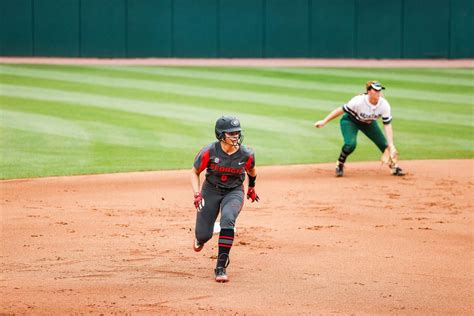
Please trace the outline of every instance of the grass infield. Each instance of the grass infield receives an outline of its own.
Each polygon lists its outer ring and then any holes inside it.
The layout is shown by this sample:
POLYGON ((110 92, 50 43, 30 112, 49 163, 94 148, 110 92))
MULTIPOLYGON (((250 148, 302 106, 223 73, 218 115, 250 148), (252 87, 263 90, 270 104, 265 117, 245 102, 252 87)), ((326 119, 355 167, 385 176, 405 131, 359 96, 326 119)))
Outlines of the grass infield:
MULTIPOLYGON (((255 149, 257 165, 320 163, 336 161, 342 142, 338 119, 317 130, 312 126, 315 121, 323 118, 336 107, 344 104, 353 96, 362 92, 366 80, 380 80, 387 88, 383 94, 391 104, 396 145, 402 159, 430 159, 473 158, 473 126, 474 90, 473 69, 411 69, 251 68, 122 66, 21 65, 0 65, 0 99, 1 179, 65 175, 190 168, 197 152, 205 145, 214 141, 214 121, 223 114, 233 114, 240 117, 245 136, 244 143, 255 149)), ((379 160, 380 152, 362 133, 358 139, 358 147, 348 161, 379 160)))

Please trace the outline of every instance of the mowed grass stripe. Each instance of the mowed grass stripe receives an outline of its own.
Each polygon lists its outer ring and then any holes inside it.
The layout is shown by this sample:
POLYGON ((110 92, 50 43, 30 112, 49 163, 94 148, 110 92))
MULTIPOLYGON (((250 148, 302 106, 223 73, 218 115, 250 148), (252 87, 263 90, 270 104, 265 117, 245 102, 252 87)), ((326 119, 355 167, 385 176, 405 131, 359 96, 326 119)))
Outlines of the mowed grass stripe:
MULTIPOLYGON (((85 124, 72 124, 72 131, 68 128, 64 120, 53 120, 46 122, 42 119, 43 115, 31 118, 27 115, 27 121, 22 123, 19 116, 17 117, 12 116, 7 111, 4 117, 8 123, 4 125, 25 130, 32 129, 37 132, 41 132, 41 128, 46 128, 50 134, 63 135, 85 139, 93 139, 98 142, 122 144, 132 146, 155 145, 159 146, 170 147, 176 146, 190 148, 202 138, 206 138, 207 134, 212 133, 212 129, 206 124, 202 125, 202 129, 201 133, 193 133, 193 139, 187 142, 185 137, 182 140, 179 134, 185 130, 189 132, 188 126, 178 130, 174 133, 165 133, 156 131, 151 128, 143 131, 146 138, 150 136, 154 138, 145 142, 138 139, 142 137, 136 129, 118 127, 107 124, 85 121, 85 124), (171 142, 161 142, 160 139, 171 140, 171 142), (112 134, 112 136, 103 137, 102 134, 112 134), (78 133, 76 126, 82 126, 78 133), (35 118, 40 123, 35 125, 35 118), (53 132, 49 131, 53 128, 53 132)), ((278 131, 275 131, 276 136, 275 147, 280 141, 281 135, 286 135, 289 137, 294 137, 293 129, 298 125, 305 133, 297 137, 300 140, 304 139, 305 146, 316 146, 313 148, 321 148, 321 143, 325 143, 321 137, 325 134, 316 134, 309 139, 304 136, 311 132, 310 125, 288 124, 289 125, 281 129, 278 125, 278 131)), ((438 130, 443 128, 448 130, 457 129, 457 134, 455 143, 461 144, 463 138, 465 138, 464 145, 473 144, 469 134, 470 128, 463 128, 452 126, 444 126, 440 124, 437 127, 438 130)), ((424 132, 417 132, 417 139, 422 134, 432 137, 432 124, 426 124, 417 127, 424 132)), ((260 129, 257 124, 262 123, 261 120, 255 121, 248 119, 254 127, 247 130, 257 134, 264 134, 257 131, 260 129)), ((274 145, 266 146, 268 141, 259 142, 254 140, 253 143, 257 143, 261 148, 271 147, 274 145)), ((39 103, 37 107, 42 113, 49 103, 39 103)), ((7 108, 12 100, 2 100, 3 107, 7 108)), ((35 100, 26 100, 30 108, 34 106, 35 100)), ((50 111, 53 115, 57 111, 59 106, 57 105, 50 111)), ((278 147, 281 152, 292 147, 282 148, 278 147)), ((71 107, 71 111, 79 111, 83 109, 75 109, 71 107)), ((171 121, 170 123, 171 127, 175 123, 171 121)), ((158 125, 156 129, 161 129, 158 125)), ((337 136, 334 138, 339 141, 337 136)), ((168 131, 169 127, 164 129, 168 131)), ((298 148, 293 148, 297 151, 298 148)))
POLYGON ((196 97, 209 97, 226 101, 234 101, 258 103, 276 106, 325 109, 329 106, 335 105, 335 102, 329 102, 325 100, 315 100, 311 98, 301 97, 294 97, 269 93, 248 92, 244 90, 206 87, 199 86, 199 80, 195 80, 193 84, 184 84, 170 83, 163 81, 156 81, 136 79, 126 79, 126 74, 122 74, 123 77, 113 77, 94 75, 86 75, 53 71, 18 69, 4 67, 0 66, 0 74, 46 79, 67 81, 82 84, 92 84, 105 87, 123 88, 126 89, 131 88, 139 90, 167 93, 196 97))
MULTIPOLYGON (((149 66, 137 68, 150 72, 156 71, 160 73, 169 69, 173 74, 177 74, 181 71, 185 72, 189 71, 195 74, 202 72, 206 74, 212 73, 218 76, 225 76, 229 75, 239 76, 244 80, 249 79, 250 76, 258 76, 260 81, 282 79, 310 83, 316 81, 320 81, 324 83, 334 83, 357 86, 358 90, 368 80, 393 80, 397 82, 397 85, 405 82, 411 87, 422 90, 431 89, 435 91, 440 90, 445 90, 446 85, 452 85, 452 92, 466 94, 465 88, 472 87, 473 70, 467 70, 466 74, 462 75, 443 72, 438 73, 434 70, 428 69, 418 69, 420 70, 391 68, 385 69, 380 68, 368 69, 346 68, 284 68, 280 67, 276 68, 237 68, 215 67, 205 68, 201 67, 197 68, 181 67, 154 67, 149 66)), ((122 66, 121 68, 127 68, 127 66, 122 66)), ((133 69, 136 67, 129 67, 133 69)))
MULTIPOLYGON (((147 91, 129 88, 119 88, 86 83, 76 84, 73 82, 50 79, 27 77, 3 74, 2 80, 11 84, 22 85, 32 87, 39 87, 59 89, 74 92, 89 93, 107 96, 112 95, 116 97, 130 98, 153 102, 158 104, 161 102, 167 103, 171 100, 179 101, 180 104, 203 108, 212 108, 224 110, 237 108, 241 111, 255 114, 270 113, 274 117, 288 118, 287 117, 310 119, 307 110, 303 108, 297 108, 289 106, 284 107, 282 106, 276 107, 271 104, 259 104, 251 102, 228 100, 224 100, 210 96, 205 97, 185 96, 166 92, 153 91, 147 90, 147 91)), ((465 114, 472 115, 472 106, 463 104, 453 104, 446 102, 424 102, 408 99, 402 99, 394 97, 390 99, 393 111, 396 118, 411 118, 415 120, 427 120, 433 122, 448 122, 458 120, 463 123, 465 114), (437 110, 434 115, 426 115, 434 106, 437 110)), ((310 113, 314 117, 318 117, 324 115, 335 107, 343 103, 334 102, 327 104, 330 100, 325 100, 325 107, 321 106, 313 109, 310 113)))
MULTIPOLYGON (((82 161, 86 160, 94 164, 99 163, 88 156, 103 155, 107 156, 112 155, 105 148, 112 148, 114 152, 123 156, 126 151, 134 150, 129 159, 138 159, 136 154, 146 152, 152 149, 156 151, 156 155, 148 158, 148 168, 144 167, 140 170, 164 169, 162 166, 176 166, 176 156, 171 162, 166 152, 175 147, 181 152, 179 168, 187 167, 200 147, 213 140, 212 135, 212 125, 206 124, 202 128, 206 135, 194 134, 185 129, 178 133, 170 134, 174 146, 160 142, 160 138, 156 137, 156 143, 144 148, 136 148, 134 133, 130 136, 126 133, 120 133, 125 129, 110 126, 107 130, 97 128, 97 123, 69 121, 45 115, 34 115, 30 113, 15 112, 2 110, 6 114, 4 118, 10 122, 2 127, 23 132, 30 132, 37 139, 43 139, 33 144, 21 143, 17 152, 25 152, 25 148, 20 146, 25 144, 26 148, 35 148, 43 143, 46 147, 62 147, 66 138, 78 138, 78 145, 82 142, 83 150, 75 158, 82 161), (99 132, 104 132, 108 135, 117 133, 118 136, 104 136, 99 132)), ((260 153, 258 159, 261 164, 277 163, 310 162, 314 159, 315 149, 330 148, 337 139, 321 135, 310 139, 303 137, 294 137, 291 132, 285 130, 273 133, 278 137, 268 138, 268 132, 262 132, 254 128, 250 128, 245 132, 248 139, 246 143, 257 149, 260 153), (302 156, 300 150, 305 146, 311 147, 302 156), (281 147, 282 142, 292 146, 281 147)), ((29 168, 35 169, 39 161, 30 161, 29 168)), ((74 173, 83 173, 73 167, 63 167, 74 173)), ((101 169, 111 172, 116 162, 112 157, 110 169, 101 169)), ((320 153, 319 158, 327 157, 320 153)), ((308 132, 312 131, 312 127, 308 127, 308 132)), ((47 106, 42 102, 41 107, 47 106)), ((131 168, 137 164, 130 164, 131 168)), ((23 172, 21 167, 18 172, 23 172)), ((247 126, 253 126, 249 122, 247 126)))
MULTIPOLYGON (((472 113, 472 104, 471 108, 467 107, 462 107, 453 114, 452 109, 447 106, 444 107, 447 113, 442 115, 436 115, 436 114, 427 116, 423 113, 418 110, 414 110, 415 107, 424 111, 426 107, 431 106, 431 104, 423 104, 412 102, 414 106, 406 107, 406 108, 395 106, 393 111, 400 115, 401 118, 411 117, 415 120, 420 120, 422 121, 427 119, 434 122, 447 122, 451 121, 458 120, 463 124, 471 124, 468 122, 464 121, 458 116, 467 113, 472 113)), ((319 105, 316 110, 324 110, 339 104, 335 102, 330 104, 320 105, 319 100, 310 100, 312 107, 315 104, 319 105)), ((289 107, 293 104, 298 104, 298 102, 284 102, 283 105, 289 107)), ((268 106, 276 104, 271 100, 267 104, 268 106)), ((248 103, 248 100, 238 100, 244 103, 248 103)), ((223 99, 226 101, 234 101, 236 100, 231 100, 223 99)), ((403 99, 397 98, 398 101, 403 99)), ((219 96, 217 99, 220 100, 219 96)))
MULTIPOLYGON (((117 110, 128 112, 168 118, 178 120, 183 120, 189 122, 209 124, 213 122, 216 118, 223 114, 222 108, 204 108, 194 107, 177 103, 157 103, 133 99, 129 99, 74 92, 69 92, 51 89, 34 88, 11 85, 2 85, 2 90, 1 95, 5 96, 22 98, 33 100, 52 101, 83 106, 96 106, 104 109, 117 110)), ((289 134, 304 135, 308 129, 297 125, 299 121, 291 118, 284 120, 276 119, 272 118, 268 115, 263 115, 249 114, 240 112, 241 117, 251 124, 257 129, 261 129, 269 132, 273 132, 287 130, 289 134)), ((312 120, 308 120, 303 122, 309 126, 312 120)))
POLYGON ((152 115, 131 112, 128 110, 124 111, 108 107, 104 108, 86 105, 79 105, 73 101, 68 102, 45 100, 40 100, 37 98, 0 96, 1 108, 8 110, 56 117, 61 119, 82 122, 107 122, 114 125, 126 127, 133 126, 134 129, 141 130, 159 130, 166 125, 166 131, 172 133, 178 133, 185 129, 197 134, 203 133, 200 128, 196 127, 194 122, 185 120, 178 121, 174 119, 152 115))
MULTIPOLYGON (((256 98, 254 94, 245 96, 237 91, 230 97, 227 95, 217 95, 212 93, 217 89, 208 89, 201 92, 197 98, 205 98, 210 99, 211 103, 215 103, 219 101, 232 102, 241 102, 240 106, 245 106, 251 104, 260 103, 274 108, 274 105, 286 107, 290 109, 295 107, 302 108, 311 108, 317 112, 330 110, 336 106, 343 104, 342 102, 324 100, 320 100, 312 98, 286 98, 278 96, 271 97, 267 94, 259 95, 260 98, 256 98)), ((453 103, 444 102, 436 105, 440 110, 444 110, 446 113, 442 115, 433 115, 427 116, 423 112, 433 106, 433 102, 425 103, 410 99, 404 99, 396 97, 398 102, 392 104, 402 118, 410 116, 417 120, 429 120, 435 122, 446 122, 458 119, 456 116, 460 114, 471 113, 473 110, 463 104, 457 104, 456 112, 452 110, 453 103), (404 115, 404 108, 408 109, 406 115, 404 115), (405 102, 408 106, 403 107, 405 102)), ((151 87, 146 89, 147 92, 159 92, 168 94, 172 93, 178 96, 183 94, 183 88, 175 89, 171 91, 168 89, 154 89, 155 83, 150 83, 151 87)), ((97 82, 98 80, 81 79, 83 80, 69 80, 69 82, 75 82, 79 81, 82 85, 93 83, 97 86, 103 86, 103 82, 97 82)), ((144 84, 128 84, 125 79, 119 86, 130 89, 132 85, 136 89, 141 89, 144 84)), ((184 93, 191 98, 196 98, 196 93, 184 93)), ((117 89, 114 85, 110 84, 106 87, 111 87, 117 89)), ((287 115, 289 111, 283 111, 282 114, 287 115)), ((279 110, 275 110, 275 115, 278 115, 279 110)), ((42 79, 46 76, 42 76, 38 79, 42 79)), ((156 93, 154 97, 159 97, 156 93)), ((90 76, 85 77, 90 79, 90 76)))
MULTIPOLYGON (((213 68, 202 73, 217 73, 217 79, 200 79, 195 77, 201 70, 185 67, 194 77, 188 78, 173 71, 172 75, 140 73, 142 69, 122 71, 105 67, 43 66, 10 66, 9 74, 0 72, 0 107, 3 115, 0 120, 0 130, 2 142, 2 158, 0 174, 2 178, 184 168, 189 168, 196 153, 201 147, 214 139, 213 130, 215 119, 222 114, 232 113, 240 117, 245 131, 245 143, 256 149, 258 165, 327 162, 336 160, 342 143, 338 124, 335 120, 322 130, 313 129, 313 122, 348 100, 355 91, 342 91, 335 93, 315 90, 262 85, 239 81, 266 78, 310 83, 327 80, 331 84, 343 86, 352 80, 331 75, 317 76, 279 73, 262 69, 230 69, 213 68), (291 98, 325 102, 323 106, 308 105, 297 107, 287 104, 275 106, 272 101, 288 94, 291 98), (182 94, 179 90, 151 89, 158 82, 189 90, 205 88, 208 93, 214 85, 221 94, 182 94), (260 94, 263 102, 255 102, 247 97, 239 100, 228 98, 222 91, 231 90, 260 94), (129 79, 137 86, 130 88, 108 83, 116 79, 125 83, 129 79), (43 71, 40 77, 18 74, 17 70, 43 71), (224 74, 229 79, 218 81, 219 73, 224 74), (238 74, 237 81, 230 79, 233 73, 238 74), (150 84, 144 89, 136 83, 150 84), (52 73, 60 74, 65 77, 55 78, 52 73), (63 80, 69 76, 79 80, 63 80), (271 96, 269 103, 262 96, 271 96), (103 85, 99 79, 107 81, 103 85)), ((473 149, 472 130, 472 103, 454 103, 439 101, 425 101, 388 95, 393 107, 395 134, 395 140, 402 159, 439 158, 472 158, 473 149)), ((360 136, 356 153, 350 157, 350 161, 379 159, 380 153, 366 137, 360 136)), ((395 88, 401 83, 393 82, 395 88)), ((447 89, 439 89, 438 94, 447 89)))
MULTIPOLYGON (((451 68, 346 68, 342 67, 330 68, 306 67, 225 67, 207 67, 204 69, 210 69, 217 72, 228 72, 229 70, 236 74, 240 74, 244 75, 249 74, 259 74, 262 76, 273 76, 280 77, 282 72, 286 73, 291 72, 295 73, 288 78, 300 77, 297 75, 303 75, 299 78, 302 80, 311 80, 308 75, 314 71, 318 72, 320 69, 332 72, 345 71, 356 74, 360 72, 374 72, 382 74, 387 73, 387 74, 412 75, 424 75, 448 78, 449 79, 469 79, 473 76, 474 68, 461 68, 457 69, 451 68)), ((183 67, 182 68, 198 70, 204 67, 183 67)), ((369 80, 371 79, 360 78, 360 80, 369 80)))
MULTIPOLYGON (((144 80, 158 84, 162 82, 168 84, 176 84, 206 89, 209 92, 230 91, 233 93, 253 92, 261 95, 263 90, 267 94, 272 94, 284 97, 289 97, 293 96, 299 98, 303 97, 315 99, 323 102, 323 100, 337 100, 333 93, 319 90, 316 90, 314 85, 312 84, 307 88, 294 84, 276 86, 266 85, 259 82, 259 78, 241 83, 237 80, 220 80, 219 77, 208 78, 184 77, 180 76, 164 75, 135 71, 130 68, 126 72, 109 67, 79 66, 58 66, 53 69, 63 73, 56 76, 57 79, 64 77, 66 73, 73 73, 89 77, 110 77, 122 79, 137 80, 141 81, 144 80)), ((44 65, 24 65, 24 69, 45 71, 44 65)), ((13 71, 8 73, 18 75, 25 74, 25 72, 13 71)), ((183 90, 175 89, 174 92, 178 93, 183 90)), ((0 74, 2 69, 0 64, 0 74)), ((40 71, 35 74, 41 74, 40 71)))
MULTIPOLYGON (((312 82, 304 82, 292 80, 279 79, 263 77, 256 78, 256 76, 247 74, 243 75, 225 72, 220 68, 207 68, 189 69, 181 67, 176 68, 170 67, 137 67, 124 66, 120 67, 113 67, 113 69, 136 73, 137 69, 141 73, 166 75, 187 78, 217 79, 221 81, 258 82, 255 86, 262 84, 266 84, 284 87, 298 87, 310 89, 314 89, 316 85, 312 82)), ((447 78, 437 78, 436 83, 443 83, 444 90, 462 94, 466 94, 471 98, 473 90, 473 79, 454 80, 447 78), (447 82, 448 88, 443 82, 447 82), (457 91, 453 91, 454 87, 457 91)), ((423 111, 427 110, 434 105, 430 102, 421 103, 415 98, 409 98, 402 94, 396 94, 389 91, 387 98, 392 100, 391 95, 395 96, 402 106, 406 103, 411 109, 407 111, 412 115, 421 114, 413 112, 412 108, 416 108, 423 111)), ((343 76, 338 80, 345 80, 350 77, 359 78, 365 74, 369 79, 374 72, 358 73, 350 70, 330 69, 323 68, 315 70, 323 74, 331 74, 332 77, 339 75, 343 76)), ((441 104, 436 104, 437 109, 446 111, 450 119, 457 119, 449 115, 455 109, 462 114, 468 114, 473 111, 461 103, 451 103, 446 101, 441 104)), ((381 79, 384 80, 389 77, 397 80, 404 86, 413 87, 413 84, 410 85, 410 80, 406 83, 403 74, 388 76, 381 72, 381 79)), ((409 78, 419 88, 419 82, 425 82, 433 76, 426 76, 416 75, 409 78)), ((330 99, 344 100, 344 93, 339 94, 332 94, 330 99)), ((429 90, 439 91, 442 86, 436 85, 429 86, 429 90)), ((348 85, 346 91, 350 91, 349 87, 355 90, 361 89, 354 86, 348 85)), ((297 71, 300 69, 284 69, 284 71, 297 71)), ((424 120, 418 116, 415 120, 424 120)), ((348 99, 354 95, 349 94, 348 99)), ((233 71, 234 69, 228 69, 226 70, 233 71)), ((279 71, 279 68, 273 70, 279 71)), ((398 102, 395 107, 399 106, 398 102)))
MULTIPOLYGON (((120 99, 122 107, 113 104, 113 98, 104 97, 96 104, 96 97, 92 95, 92 101, 87 95, 81 94, 82 99, 78 99, 79 94, 67 94, 59 92, 60 97, 56 97, 56 91, 39 89, 29 89, 17 88, 20 96, 13 97, 1 96, 2 108, 7 109, 54 116, 67 119, 90 122, 99 122, 106 121, 119 126, 131 126, 135 129, 148 130, 156 134, 155 130, 167 125, 166 131, 179 134, 183 129, 191 132, 199 138, 213 132, 208 123, 215 117, 219 116, 218 111, 212 116, 207 116, 209 112, 201 115, 194 113, 189 118, 172 109, 181 109, 176 105, 171 105, 165 114, 160 106, 146 103, 141 107, 142 103, 131 100, 120 99), (29 97, 31 90, 35 92, 29 97), (40 97, 46 100, 39 101, 40 97), (54 102, 50 98, 55 98, 54 102)), ((312 122, 304 119, 282 118, 269 120, 266 115, 250 115, 243 112, 239 112, 241 116, 246 118, 253 125, 252 129, 257 131, 278 133, 282 131, 290 136, 304 137, 312 128, 312 122)), ((470 123, 462 121, 450 121, 446 123, 437 123, 435 128, 448 135, 450 131, 455 131, 451 136, 455 136, 460 139, 465 138, 470 139, 470 123)), ((413 120, 394 119, 394 125, 406 124, 410 130, 432 135, 434 125, 429 122, 418 122, 413 126, 413 120)))
MULTIPOLYGON (((32 88, 15 85, 4 84, 2 87, 1 95, 17 97, 27 97, 31 99, 35 99, 65 102, 71 102, 84 105, 91 105, 113 109, 117 109, 145 114, 151 114, 171 118, 180 118, 192 121, 202 121, 203 118, 219 115, 225 107, 218 102, 214 102, 212 107, 196 107, 191 104, 179 102, 147 101, 141 101, 139 96, 132 98, 126 98, 126 91, 119 92, 119 94, 112 96, 81 92, 68 92, 63 90, 36 88, 32 88)), ((465 115, 454 112, 443 112, 445 113, 434 112, 429 115, 422 109, 420 109, 398 107, 393 109, 393 114, 396 118, 405 119, 409 118, 416 121, 425 121, 440 124, 440 123, 465 125, 469 125, 472 123, 465 120, 465 115)), ((317 115, 326 115, 326 112, 341 104, 332 103, 331 106, 317 107, 318 112, 307 112, 313 116, 302 116, 298 118, 308 124, 317 119, 317 115)), ((259 114, 254 111, 246 113, 251 114, 252 122, 256 118, 263 121, 268 121, 268 112, 259 114)), ((289 128, 289 126, 282 126, 282 122, 290 120, 293 116, 274 120, 270 126, 277 128, 289 128)), ((301 129, 292 128, 292 133, 297 132, 304 133, 301 129)), ((272 103, 268 101, 266 108, 271 108, 272 103)), ((285 103, 288 108, 291 108, 291 103, 285 103)), ((227 101, 227 100, 218 98, 218 100, 227 101)), ((258 106, 254 101, 251 104, 258 106)), ((246 112, 244 109, 239 110, 246 112)))
POLYGON ((6 110, 2 110, 2 114, 4 121, 2 125, 5 127, 30 132, 37 134, 45 134, 72 138, 87 141, 92 141, 101 143, 134 147, 150 148, 154 147, 183 148, 194 148, 195 141, 181 137, 177 137, 178 133, 172 133, 165 130, 156 129, 142 130, 131 127, 126 127, 115 124, 103 122, 79 120, 75 121, 70 119, 68 120, 57 117, 57 116, 6 110))
MULTIPOLYGON (((406 82, 401 74, 397 79, 384 80, 383 76, 374 78, 361 76, 357 80, 358 84, 352 87, 352 91, 364 92, 366 80, 380 80, 387 88, 383 94, 389 97, 396 96, 400 98, 407 98, 422 101, 444 101, 454 103, 466 103, 471 101, 472 91, 472 86, 466 85, 456 86, 458 85, 448 85, 419 82, 406 82)), ((330 82, 334 78, 346 78, 345 81, 354 82, 357 75, 344 77, 344 76, 313 74, 311 72, 305 73, 307 69, 302 70, 298 69, 285 72, 280 69, 267 70, 268 74, 273 73, 278 76, 285 73, 289 76, 305 76, 309 78, 318 77, 325 81, 330 82)), ((337 92, 336 86, 333 86, 329 83, 325 87, 327 90, 337 92)))
MULTIPOLYGON (((155 74, 162 76, 168 76, 184 78, 197 78, 212 80, 216 80, 230 82, 253 83, 256 88, 262 85, 276 86, 281 87, 281 92, 288 92, 289 88, 313 90, 317 94, 314 101, 317 102, 317 98, 322 98, 337 101, 350 99, 354 94, 343 92, 336 94, 324 91, 325 96, 321 91, 321 81, 329 78, 316 78, 313 82, 264 77, 246 74, 242 75, 224 72, 217 68, 194 69, 190 70, 183 68, 134 67, 123 66, 121 67, 113 67, 114 70, 125 71, 131 73, 138 73, 155 74)), ((405 103, 417 103, 417 107, 423 106, 419 101, 424 89, 426 91, 439 91, 441 86, 437 84, 433 84, 429 86, 425 83, 422 88, 419 83, 431 77, 427 76, 415 76, 411 82, 406 82, 401 75, 390 77, 397 80, 396 85, 410 89, 410 96, 416 95, 414 98, 409 98, 406 94, 395 92, 390 89, 385 95, 389 98, 394 95, 405 103), (420 91, 414 93, 415 89, 420 91)), ((450 82, 451 86, 444 86, 444 90, 454 93, 471 96, 473 89, 473 80, 465 80, 457 82, 457 84, 450 82)), ((325 75, 330 74, 331 78, 341 75, 346 82, 351 82, 350 77, 359 78, 362 76, 353 72, 347 71, 332 73, 331 70, 320 69, 325 75)), ((446 112, 453 112, 453 105, 462 111, 469 112, 469 109, 464 108, 463 103, 453 103, 449 102, 444 100, 446 112)), ((360 91, 364 84, 363 82, 358 86, 352 85, 348 85, 340 91, 360 91)), ((443 82, 456 81, 447 78, 437 78, 439 83, 443 82)), ((309 95, 308 91, 301 91, 295 90, 290 92, 309 95)), ((391 81, 385 81, 386 76, 380 76, 382 81, 392 85, 391 81)), ((368 72, 366 78, 371 78, 368 72)), ((427 103, 428 108, 432 105, 427 103)), ((327 89, 333 91, 332 87, 327 89)), ((264 89, 267 87, 259 87, 264 89)))
POLYGON ((464 77, 460 78, 458 74, 454 78, 443 73, 436 74, 436 72, 427 73, 408 73, 405 71, 396 71, 392 69, 378 69, 354 71, 354 69, 350 69, 316 68, 306 69, 270 68, 272 72, 288 73, 293 74, 318 75, 328 75, 349 78, 354 78, 358 81, 362 81, 361 78, 369 78, 366 80, 378 80, 383 83, 393 81, 406 83, 412 86, 419 87, 422 85, 427 86, 431 86, 436 89, 439 89, 439 85, 445 86, 455 86, 451 88, 459 88, 457 92, 464 92, 462 89, 473 88, 473 82, 472 77, 464 77))
POLYGON ((40 134, 14 129, 0 127, 0 132, 2 136, 2 159, 0 163, 0 179, 7 179, 44 176, 54 176, 80 174, 105 173, 173 169, 183 168, 183 159, 192 159, 189 150, 160 148, 143 148, 139 150, 135 147, 129 147, 122 145, 110 145, 92 141, 87 141, 55 135, 40 134))
MULTIPOLYGON (((188 106, 198 109, 214 109, 223 113, 227 112, 234 112, 236 108, 241 112, 258 115, 263 114, 268 116, 269 112, 274 118, 289 118, 308 119, 308 110, 288 107, 277 107, 265 104, 259 104, 248 102, 242 102, 231 100, 227 100, 215 99, 211 97, 198 97, 178 95, 177 94, 152 91, 145 91, 136 89, 126 88, 104 87, 99 85, 87 84, 76 84, 73 82, 8 75, 2 75, 8 85, 13 86, 49 89, 102 96, 118 98, 124 98, 150 102, 158 106, 162 103, 167 104, 173 101, 177 104, 188 106)), ((321 114, 327 112, 327 108, 320 111, 314 109, 314 113, 321 114)))
POLYGON ((398 71, 402 72, 411 73, 417 72, 418 73, 423 73, 436 75, 449 76, 453 78, 461 78, 459 77, 469 78, 473 76, 474 72, 474 68, 470 67, 472 68, 407 68, 399 69, 398 71))
MULTIPOLYGON (((234 85, 227 87, 217 78, 212 82, 206 82, 202 79, 188 80, 183 83, 176 82, 172 83, 173 77, 169 76, 156 76, 146 79, 130 78, 131 76, 118 71, 113 71, 113 68, 101 67, 92 68, 96 72, 85 74, 69 73, 69 75, 61 71, 48 71, 27 68, 19 69, 0 65, 0 73, 33 76, 44 78, 53 78, 78 82, 88 82, 106 85, 114 85, 120 87, 140 88, 144 90, 167 91, 186 95, 203 96, 208 95, 235 100, 246 101, 253 99, 259 102, 264 99, 270 100, 277 105, 284 105, 291 102, 298 106, 310 106, 314 93, 323 92, 321 93, 348 91, 363 91, 363 83, 356 85, 349 85, 344 78, 333 76, 326 76, 319 81, 315 78, 310 78, 312 89, 300 92, 306 97, 299 97, 282 95, 277 91, 271 91, 267 93, 253 92, 248 91, 249 86, 234 85), (330 78, 336 78, 339 83, 331 82, 330 78), (271 95, 279 94, 272 100, 271 95), (283 98, 285 104, 279 104, 283 98)), ((394 87, 385 93, 389 96, 393 94, 401 97, 424 101, 443 101, 453 103, 467 103, 472 101, 471 95, 465 88, 453 93, 438 93, 437 87, 432 87, 431 91, 411 89, 402 89, 394 87)), ((256 77, 252 84, 252 87, 260 85, 264 79, 256 77)), ((78 71, 90 70, 92 67, 77 67, 78 71)), ((320 104, 325 102, 320 99, 312 104, 320 104)), ((57 66, 58 70, 64 69, 57 66)))

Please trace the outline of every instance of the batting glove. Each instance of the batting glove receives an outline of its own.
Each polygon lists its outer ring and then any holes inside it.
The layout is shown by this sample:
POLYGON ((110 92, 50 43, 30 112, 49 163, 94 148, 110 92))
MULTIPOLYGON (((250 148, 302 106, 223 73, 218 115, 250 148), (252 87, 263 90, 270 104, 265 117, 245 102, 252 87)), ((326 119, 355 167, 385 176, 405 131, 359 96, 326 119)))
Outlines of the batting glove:
POLYGON ((200 192, 198 192, 194 194, 194 205, 197 211, 200 212, 204 206, 205 204, 205 202, 200 192))
POLYGON ((252 204, 255 200, 257 202, 259 201, 259 197, 255 191, 255 188, 253 187, 249 187, 248 190, 247 195, 247 199, 251 199, 252 204))

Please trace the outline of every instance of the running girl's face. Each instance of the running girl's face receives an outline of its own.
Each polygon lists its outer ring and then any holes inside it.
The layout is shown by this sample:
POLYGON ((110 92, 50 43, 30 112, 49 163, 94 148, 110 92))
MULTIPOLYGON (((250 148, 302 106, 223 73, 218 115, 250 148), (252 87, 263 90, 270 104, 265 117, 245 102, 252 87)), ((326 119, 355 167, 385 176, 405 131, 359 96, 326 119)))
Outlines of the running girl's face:
POLYGON ((240 136, 240 132, 238 131, 234 132, 226 132, 225 135, 225 142, 229 144, 233 144, 232 145, 237 147, 240 136))

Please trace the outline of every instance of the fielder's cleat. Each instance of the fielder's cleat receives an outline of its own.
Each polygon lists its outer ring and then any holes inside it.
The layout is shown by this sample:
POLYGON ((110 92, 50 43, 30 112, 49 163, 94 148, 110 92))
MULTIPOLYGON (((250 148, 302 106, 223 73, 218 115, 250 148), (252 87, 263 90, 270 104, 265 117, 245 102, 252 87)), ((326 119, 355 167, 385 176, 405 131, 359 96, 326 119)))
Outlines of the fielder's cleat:
POLYGON ((405 172, 399 167, 396 167, 392 168, 392 175, 397 176, 404 176, 405 174, 405 172))
POLYGON ((226 274, 226 269, 223 267, 217 267, 215 270, 215 281, 217 282, 224 283, 229 281, 228 277, 226 274))
POLYGON ((344 173, 343 169, 344 167, 344 165, 342 164, 337 164, 335 172, 336 173, 336 177, 342 177, 344 173))
POLYGON ((193 250, 196 252, 200 252, 203 248, 204 244, 200 244, 196 239, 194 239, 193 246, 193 250))

